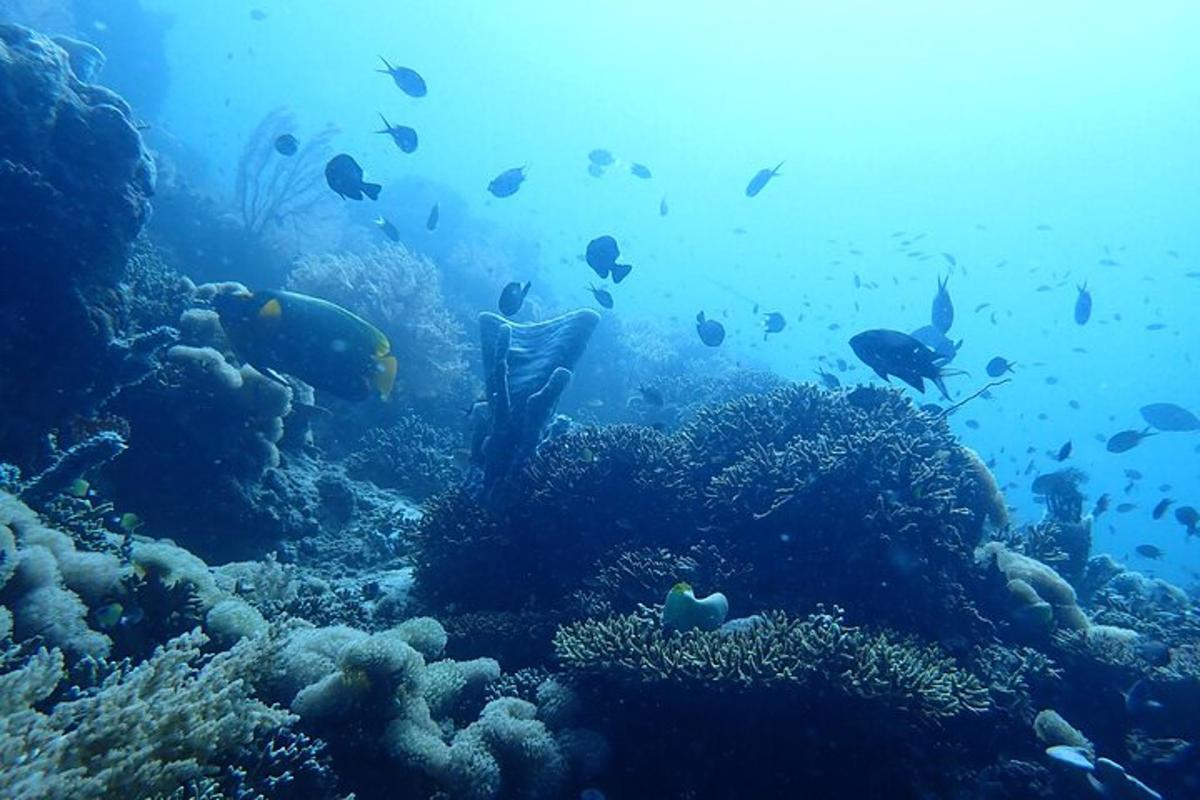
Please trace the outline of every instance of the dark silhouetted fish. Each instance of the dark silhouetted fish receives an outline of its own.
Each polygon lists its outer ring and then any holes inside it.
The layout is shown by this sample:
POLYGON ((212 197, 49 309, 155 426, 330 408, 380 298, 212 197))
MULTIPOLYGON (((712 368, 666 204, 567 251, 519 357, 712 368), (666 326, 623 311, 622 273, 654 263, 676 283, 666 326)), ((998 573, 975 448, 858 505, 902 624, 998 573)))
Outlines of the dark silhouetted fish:
POLYGON ((413 128, 409 127, 390 124, 380 112, 380 116, 385 128, 374 133, 389 135, 396 146, 407 154, 415 152, 418 146, 418 138, 417 133, 413 128))
POLYGON ((1062 445, 1054 456, 1055 460, 1061 462, 1066 460, 1070 455, 1072 451, 1072 442, 1069 440, 1062 445))
POLYGON ((1174 501, 1170 498, 1164 497, 1155 505, 1152 511, 1152 519, 1160 521, 1174 501))
POLYGON ((498 306, 501 313, 508 317, 514 316, 520 309, 527 294, 531 287, 531 282, 527 282, 523 285, 518 282, 514 281, 505 285, 499 299, 498 306))
POLYGON ((659 212, 660 216, 666 216, 668 213, 668 206, 666 196, 663 196, 660 201, 659 208, 659 212))
POLYGON ((373 200, 377 200, 382 188, 379 184, 364 182, 362 169, 352 157, 345 153, 334 156, 327 164, 325 170, 325 177, 330 188, 345 199, 360 200, 365 196, 373 200))
POLYGON ((507 169, 492 179, 487 188, 492 195, 498 198, 505 198, 513 195, 518 191, 525 178, 525 166, 507 169))
POLYGON ((1171 661, 1171 652, 1169 646, 1163 642, 1155 639, 1141 637, 1135 649, 1138 655, 1152 666, 1157 667, 1166 667, 1171 661))
POLYGON ((615 263, 620 251, 616 241, 612 236, 604 235, 591 240, 588 244, 585 253, 586 263, 602 278, 612 277, 613 283, 619 283, 625 279, 632 269, 631 265, 615 263))
POLYGON ((1093 517, 1097 517, 1106 511, 1109 507, 1111 499, 1109 495, 1105 493, 1098 498, 1091 512, 1093 517))
POLYGON ((955 257, 951 254, 947 252, 942 252, 941 254, 950 266, 957 266, 957 261, 955 257))
POLYGON ((399 232, 395 225, 383 217, 378 217, 375 221, 375 223, 386 237, 393 242, 400 242, 400 237, 399 232))
POLYGON ((605 172, 605 168, 589 162, 587 169, 589 175, 595 178, 600 178, 604 176, 605 172))
POLYGON ((786 326, 786 320, 780 312, 770 312, 765 314, 764 323, 764 341, 769 335, 781 332, 786 326))
POLYGON ((1015 364, 1002 357, 997 356, 991 359, 987 364, 985 369, 989 377, 998 378, 1007 373, 1013 372, 1013 368, 1015 364))
POLYGON ((849 342, 856 356, 886 381, 893 375, 924 394, 925 389, 924 380, 930 380, 937 386, 943 397, 950 399, 943 380, 945 360, 934 351, 915 338, 899 331, 883 329, 874 329, 857 334, 849 342))
POLYGON ((755 197, 767 184, 772 178, 781 174, 779 171, 785 162, 781 162, 773 169, 762 169, 757 172, 749 182, 745 190, 746 197, 755 197))
POLYGON ((615 160, 611 152, 605 149, 594 149, 588 153, 588 158, 590 163, 602 169, 606 168, 612 165, 615 160))
POLYGON ((1135 547, 1135 552, 1142 557, 1153 560, 1158 560, 1162 558, 1163 552, 1157 546, 1149 544, 1142 544, 1135 547))
POLYGON ((639 163, 632 163, 630 166, 630 173, 636 177, 643 179, 650 179, 652 174, 649 168, 643 164, 639 163))
POLYGON ((912 332, 911 336, 934 351, 943 361, 943 365, 949 364, 955 357, 962 344, 961 340, 954 342, 947 337, 944 333, 932 325, 927 325, 912 332))
POLYGON ((1154 403, 1141 407, 1140 412, 1147 424, 1161 431, 1167 431, 1184 432, 1200 430, 1200 420, 1191 412, 1173 403, 1154 403))
POLYGON ((409 96, 417 98, 425 96, 427 92, 427 86, 425 81, 419 73, 407 67, 393 67, 387 60, 380 56, 386 68, 376 71, 391 76, 396 86, 409 96))
POLYGON ((592 294, 596 301, 603 307, 611 310, 614 306, 614 301, 611 293, 604 289, 589 285, 588 289, 592 294))
POLYGON ((1126 430, 1118 432, 1109 438, 1106 444, 1107 451, 1113 453, 1123 453, 1128 451, 1137 446, 1142 441, 1151 436, 1156 435, 1148 428, 1141 431, 1133 430, 1126 430))
POLYGON ((287 291, 257 291, 252 293, 230 293, 218 295, 213 302, 222 326, 238 356, 259 370, 269 374, 273 371, 287 373, 317 388, 348 400, 366 400, 373 392, 384 398, 390 394, 398 367, 387 337, 373 326, 344 308, 318 298, 287 291))
POLYGON ((932 303, 931 314, 931 325, 943 333, 948 333, 953 323, 954 317, 954 308, 947 287, 949 275, 945 280, 938 278, 938 290, 932 303))
POLYGON ((706 345, 710 347, 717 347, 722 343, 725 337, 725 330, 723 325, 719 322, 715 320, 707 319, 703 311, 696 315, 696 328, 701 341, 706 345))
POLYGON ((1074 310, 1074 316, 1075 322, 1079 325, 1084 325, 1089 321, 1092 310, 1092 296, 1085 283, 1077 286, 1078 292, 1074 310))
POLYGON ((823 369, 819 369, 815 372, 819 377, 822 384, 825 388, 832 390, 840 388, 841 384, 837 376, 823 369))
POLYGON ((289 157, 297 153, 299 145, 297 138, 291 134, 282 134, 275 139, 274 144, 275 150, 280 154, 289 157))
POLYGON ((440 216, 440 211, 439 204, 435 203, 431 208, 426 221, 426 227, 427 231, 433 231, 438 227, 440 216))
POLYGON ((1194 506, 1186 505, 1175 508, 1174 516, 1176 521, 1185 526, 1187 535, 1191 536, 1197 534, 1197 527, 1200 522, 1200 514, 1194 506))

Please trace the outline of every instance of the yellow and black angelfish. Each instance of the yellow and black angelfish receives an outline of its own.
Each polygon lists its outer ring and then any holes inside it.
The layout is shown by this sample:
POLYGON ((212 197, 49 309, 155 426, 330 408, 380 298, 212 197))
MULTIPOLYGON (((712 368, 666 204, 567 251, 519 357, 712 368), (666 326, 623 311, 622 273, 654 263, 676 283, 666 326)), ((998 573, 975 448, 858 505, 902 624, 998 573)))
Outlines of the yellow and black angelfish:
POLYGON ((346 309, 322 299, 293 292, 262 290, 249 293, 229 293, 216 296, 214 304, 223 328, 240 358, 260 370, 287 373, 319 389, 348 400, 365 400, 374 393, 384 400, 390 396, 397 375, 397 361, 391 353, 389 340, 380 330, 346 309))

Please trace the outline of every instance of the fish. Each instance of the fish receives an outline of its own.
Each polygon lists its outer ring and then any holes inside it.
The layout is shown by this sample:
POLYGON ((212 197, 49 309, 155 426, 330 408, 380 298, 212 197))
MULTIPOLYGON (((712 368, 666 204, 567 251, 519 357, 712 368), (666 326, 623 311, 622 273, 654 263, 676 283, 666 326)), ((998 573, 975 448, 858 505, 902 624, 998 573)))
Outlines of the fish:
POLYGON ((1078 292, 1074 309, 1074 320, 1079 325, 1084 325, 1089 321, 1092 310, 1092 296, 1085 283, 1077 286, 1078 292))
POLYGON ((666 216, 668 213, 668 205, 666 196, 665 195, 660 199, 659 210, 659 216, 666 216))
POLYGON ((385 128, 374 132, 378 134, 385 134, 390 136, 393 142, 403 153, 410 154, 415 152, 418 146, 418 137, 415 129, 405 126, 393 125, 388 122, 382 113, 379 114, 385 128))
POLYGON ((277 137, 274 141, 274 147, 277 152, 285 157, 289 157, 294 155, 298 152, 299 146, 298 138, 288 132, 277 137))
POLYGON ((1128 451, 1137 446, 1140 442, 1149 437, 1156 435, 1148 427, 1141 431, 1133 430, 1132 429, 1120 431, 1112 436, 1107 440, 1106 447, 1107 451, 1111 453, 1123 453, 1128 451))
POLYGON ((643 164, 634 162, 630 166, 630 173, 634 176, 640 179, 650 179, 652 174, 649 168, 643 164))
POLYGON ((400 235, 396 226, 385 218, 381 216, 375 220, 375 223, 388 239, 394 242, 400 242, 400 235))
POLYGON ((1054 456, 1055 460, 1061 462, 1066 460, 1070 455, 1072 451, 1072 441, 1070 439, 1062 445, 1054 456))
POLYGON ((938 288, 931 309, 931 325, 944 334, 948 332, 953 324, 954 316, 953 304, 947 289, 949 276, 944 280, 938 277, 938 288))
POLYGON ((592 294, 594 298, 603 308, 610 309, 614 308, 614 301, 611 293, 604 289, 593 285, 589 285, 588 289, 592 294))
POLYGON ((1168 665, 1171 659, 1171 651, 1168 645, 1156 639, 1141 637, 1134 649, 1140 657, 1154 667, 1163 667, 1168 665))
POLYGON ((1165 514, 1169 507, 1173 504, 1174 500, 1168 497, 1163 497, 1154 507, 1151 515, 1153 520, 1160 520, 1165 514))
POLYGON ((850 345, 856 356, 887 382, 890 376, 897 377, 923 394, 925 390, 924 380, 928 379, 936 385, 944 398, 950 399, 943 379, 948 374, 944 369, 945 359, 917 339, 899 331, 884 329, 874 329, 862 332, 851 338, 850 345))
POLYGON ((435 230, 439 224, 440 214, 439 203, 434 203, 429 212, 426 222, 426 229, 431 232, 435 230))
POLYGON ((595 164, 589 164, 587 168, 588 174, 595 178, 599 178, 603 177, 606 171, 606 169, 595 164))
POLYGON ((717 347, 722 343, 725 337, 725 331, 724 327, 720 322, 711 319, 707 319, 704 312, 700 311, 696 316, 696 330, 703 344, 710 347, 717 347))
POLYGON ((998 356, 988 361, 985 369, 988 376, 994 378, 998 378, 1007 373, 1012 373, 1015 364, 1002 357, 998 356))
POLYGON ((376 69, 377 72, 390 75, 396 86, 409 96, 416 98, 424 97, 427 93, 427 86, 425 81, 419 73, 410 68, 392 66, 385 58, 379 56, 386 69, 376 69))
POLYGON ((119 623, 124 612, 124 608, 122 604, 118 602, 111 602, 103 605, 96 609, 93 613, 93 619, 99 629, 106 630, 110 630, 116 627, 119 623))
POLYGON ((656 388, 642 384, 638 386, 638 391, 644 401, 651 406, 660 408, 664 406, 664 398, 660 390, 656 388))
POLYGON ((264 21, 268 18, 268 14, 260 8, 252 8, 249 13, 251 19, 258 22, 264 21))
POLYGON ((1162 558, 1163 552, 1159 547, 1149 544, 1142 544, 1135 547, 1135 552, 1142 557, 1153 560, 1158 560, 1162 558))
POLYGON ((598 148, 591 150, 588 154, 588 159, 591 164, 603 169, 612 165, 615 161, 614 157, 610 151, 598 148))
POLYGON ((775 334, 781 332, 786 326, 786 320, 780 312, 770 312, 765 314, 764 325, 764 341, 771 334, 775 334))
POLYGON ((1116 510, 1119 513, 1127 513, 1133 510, 1137 507, 1135 503, 1128 502, 1124 502, 1117 505, 1116 510))
POLYGON ((949 364, 955 357, 962 344, 962 339, 955 343, 951 340, 941 331, 932 325, 927 325, 912 332, 911 336, 934 351, 943 360, 943 364, 949 364))
POLYGON ((827 389, 834 390, 841 387, 841 383, 837 376, 823 369, 818 369, 816 373, 820 379, 823 386, 827 389))
POLYGON ((760 169, 751 179, 745 189, 745 195, 752 198, 759 194, 771 179, 779 175, 784 162, 781 161, 774 169, 760 169))
POLYGON ((526 166, 509 168, 499 174, 489 182, 487 189, 494 196, 498 198, 504 198, 514 195, 519 189, 525 179, 526 166))
POLYGON ((1092 510, 1091 514, 1093 517, 1097 517, 1109 508, 1110 501, 1110 497, 1106 492, 1098 498, 1092 510))
POLYGON ((505 285, 499 298, 498 305, 500 312, 507 317, 512 317, 519 311, 531 287, 531 282, 526 282, 523 286, 520 282, 513 281, 505 285))
POLYGON ((585 261, 596 273, 602 279, 611 276, 614 283, 619 283, 627 277, 632 269, 631 265, 617 263, 616 260, 619 256, 619 249, 615 238, 609 235, 603 235, 592 240, 588 243, 585 253, 585 261))
POLYGON ((366 400, 374 393, 384 400, 389 397, 395 382, 398 365, 387 337, 377 328, 341 306, 319 298, 278 289, 220 294, 212 301, 223 328, 237 356, 260 371, 277 378, 276 372, 289 374, 318 389, 350 401, 366 400))
POLYGON ((365 196, 373 200, 377 200, 382 189, 381 185, 363 181, 363 170, 350 155, 343 153, 333 157, 327 164, 325 168, 325 175, 327 183, 332 190, 345 199, 360 201, 365 196))
POLYGON ((1146 423, 1160 431, 1177 432, 1186 432, 1200 430, 1200 419, 1194 414, 1181 406, 1171 403, 1153 403, 1141 407, 1140 412, 1146 423))
POLYGON ((1185 526, 1188 537, 1197 534, 1197 526, 1200 521, 1200 514, 1194 506, 1186 505, 1175 508, 1174 516, 1177 522, 1185 526))
POLYGON ((957 261, 954 255, 947 252, 940 253, 950 266, 957 266, 957 261))

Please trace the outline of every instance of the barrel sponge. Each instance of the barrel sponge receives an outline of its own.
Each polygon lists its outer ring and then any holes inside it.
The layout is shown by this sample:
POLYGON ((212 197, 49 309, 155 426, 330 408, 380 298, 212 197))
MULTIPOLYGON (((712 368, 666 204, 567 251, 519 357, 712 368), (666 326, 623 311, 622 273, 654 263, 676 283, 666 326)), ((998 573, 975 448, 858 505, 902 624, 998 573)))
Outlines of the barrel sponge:
POLYGON ((434 659, 441 656, 447 644, 448 638, 445 629, 436 619, 429 617, 416 617, 404 621, 389 629, 420 653, 427 659, 434 659))
POLYGON ((231 646, 243 638, 253 638, 261 636, 267 632, 268 622, 258 610, 244 601, 236 598, 230 598, 218 602, 208 612, 205 619, 205 629, 217 644, 223 647, 231 646))
POLYGON ((13 626, 16 638, 23 640, 39 635, 47 644, 77 656, 103 657, 108 655, 112 641, 106 636, 88 628, 86 620, 88 609, 77 595, 61 586, 61 576, 52 553, 42 546, 32 546, 19 551, 15 572, 4 592, 11 597, 10 604, 13 615, 13 626))
POLYGON ((425 681, 424 696, 432 716, 437 719, 452 717, 470 700, 479 698, 487 685, 500 678, 501 671, 499 663, 493 658, 479 658, 468 661, 445 660, 429 664, 425 671, 425 681))
POLYGON ((543 722, 536 718, 537 706, 517 698, 503 697, 492 701, 483 709, 478 720, 456 735, 451 745, 447 780, 453 796, 471 800, 497 797, 502 790, 504 795, 531 799, 557 797, 567 778, 568 764, 552 735, 543 722))

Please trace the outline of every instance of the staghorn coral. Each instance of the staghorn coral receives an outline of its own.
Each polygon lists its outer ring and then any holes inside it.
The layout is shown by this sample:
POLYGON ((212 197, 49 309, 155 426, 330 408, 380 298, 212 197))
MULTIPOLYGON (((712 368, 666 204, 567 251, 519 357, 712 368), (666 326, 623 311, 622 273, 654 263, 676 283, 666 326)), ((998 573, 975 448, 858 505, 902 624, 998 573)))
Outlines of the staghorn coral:
POLYGON ((591 567, 627 542, 678 551, 704 541, 744 574, 720 589, 731 597, 753 594, 756 607, 791 608, 820 601, 836 602, 856 616, 903 630, 938 634, 950 628, 986 632, 990 626, 975 610, 969 592, 981 582, 971 554, 994 502, 993 492, 941 421, 920 413, 899 393, 869 387, 831 393, 810 385, 794 385, 701 410, 690 424, 672 434, 627 425, 573 429, 544 441, 518 474, 509 477, 503 487, 505 508, 488 510, 457 489, 432 500, 416 534, 419 595, 433 603, 455 602, 462 611, 511 609, 520 601, 542 610, 563 609, 564 599, 589 585, 591 567), (877 585, 863 586, 863 575, 879 576, 877 585), (507 564, 502 574, 490 568, 496 563, 507 564))
POLYGON ((884 710, 924 723, 955 716, 986 711, 991 705, 983 683, 935 648, 886 633, 874 633, 845 624, 838 611, 796 619, 774 612, 763 615, 761 623, 733 633, 693 631, 673 635, 664 633, 655 615, 645 612, 599 620, 586 620, 561 627, 554 637, 557 659, 572 672, 633 683, 664 684, 696 691, 773 690, 797 701, 809 692, 831 692, 869 702, 884 710))
POLYGON ((379 486, 398 490, 414 500, 423 500, 432 494, 449 488, 461 474, 451 454, 459 443, 459 438, 448 431, 432 426, 413 414, 404 414, 388 427, 371 429, 362 437, 344 462, 348 475, 357 479, 370 481, 379 486))
POLYGON ((397 393, 408 395, 442 398, 457 403, 469 394, 470 382, 464 359, 465 333, 446 310, 440 289, 438 272, 433 263, 398 244, 374 248, 363 253, 346 253, 304 256, 297 260, 286 282, 287 288, 320 297, 343 306, 379 327, 388 337, 399 366, 397 393))
POLYGON ((36 709, 36 704, 49 696, 65 677, 61 653, 43 650, 18 671, 0 677, 6 713, 0 715, 0 793, 15 800, 51 797, 94 798, 167 795, 185 784, 216 793, 222 764, 238 757, 263 733, 286 728, 295 718, 253 698, 245 677, 254 674, 261 653, 251 640, 205 661, 200 652, 207 638, 197 631, 174 639, 141 665, 119 667, 92 692, 55 704, 47 714, 36 709))

